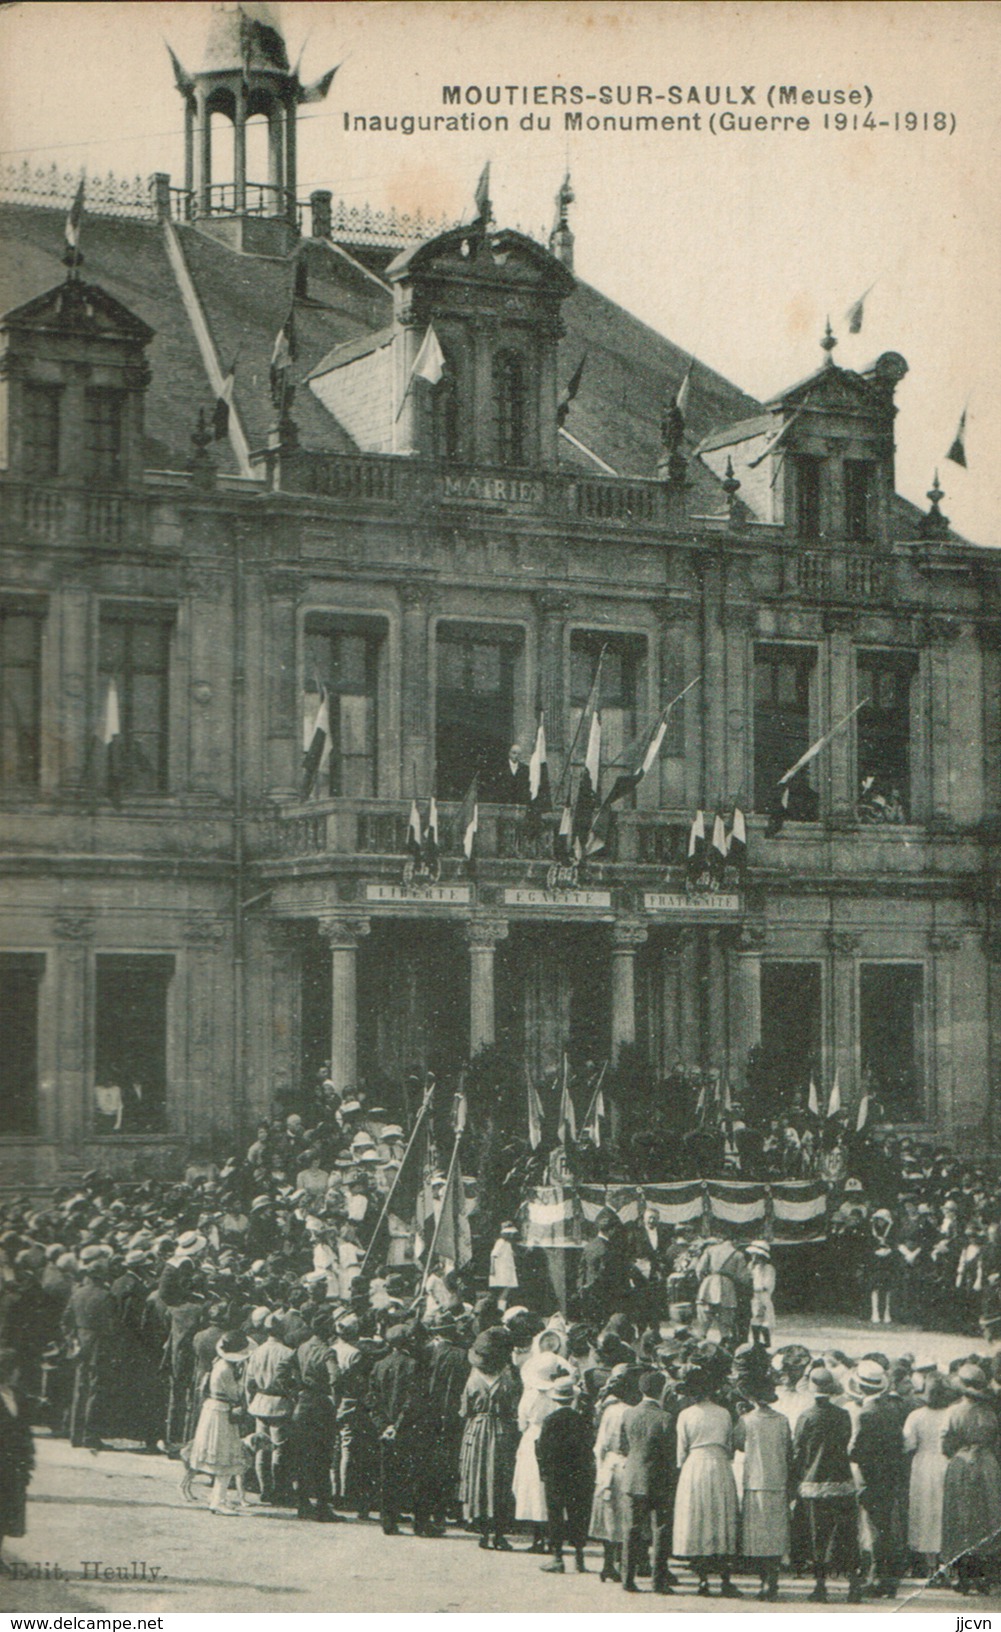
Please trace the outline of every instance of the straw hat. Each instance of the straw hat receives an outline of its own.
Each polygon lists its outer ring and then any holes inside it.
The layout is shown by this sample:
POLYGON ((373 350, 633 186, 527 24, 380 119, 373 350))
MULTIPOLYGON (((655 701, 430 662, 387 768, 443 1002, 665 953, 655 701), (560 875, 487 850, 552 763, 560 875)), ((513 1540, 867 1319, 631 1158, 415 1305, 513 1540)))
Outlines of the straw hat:
POLYGON ((885 1392, 888 1385, 888 1374, 875 1360, 860 1360, 847 1383, 847 1392, 856 1398, 861 1399, 875 1397, 885 1392))

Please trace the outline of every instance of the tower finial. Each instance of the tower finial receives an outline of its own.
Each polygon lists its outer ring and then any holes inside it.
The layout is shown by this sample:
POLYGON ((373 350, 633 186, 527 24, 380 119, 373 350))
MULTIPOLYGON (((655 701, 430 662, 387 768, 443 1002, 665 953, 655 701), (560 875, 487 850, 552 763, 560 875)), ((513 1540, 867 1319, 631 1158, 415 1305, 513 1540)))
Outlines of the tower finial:
POLYGON ((832 331, 830 319, 828 315, 824 335, 820 343, 821 347, 826 354, 825 362, 829 364, 833 363, 832 353, 838 342, 832 331))
POLYGON ((945 495, 940 485, 938 469, 934 474, 932 486, 926 494, 930 502, 930 510, 920 519, 919 530, 922 537, 928 539, 944 538, 948 536, 949 520, 941 511, 940 502, 945 495))
POLYGON ((550 251, 568 270, 573 271, 574 235, 569 224, 569 208, 575 198, 572 188, 568 169, 555 198, 556 210, 554 224, 549 240, 550 251))

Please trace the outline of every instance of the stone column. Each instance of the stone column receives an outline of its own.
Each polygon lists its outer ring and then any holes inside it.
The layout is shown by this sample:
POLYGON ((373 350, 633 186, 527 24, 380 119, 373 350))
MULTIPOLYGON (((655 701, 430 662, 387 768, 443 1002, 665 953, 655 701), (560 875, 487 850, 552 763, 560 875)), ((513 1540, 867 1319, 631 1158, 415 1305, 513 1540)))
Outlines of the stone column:
POLYGON ((564 699, 564 633, 566 620, 572 609, 572 602, 568 596, 555 591, 539 590, 534 597, 538 618, 538 700, 545 714, 547 752, 555 757, 550 764, 550 783, 555 795, 554 776, 556 755, 561 758, 565 750, 566 709, 564 699))
POLYGON ((719 1072, 721 1080, 726 1076, 728 1063, 727 990, 727 966, 722 943, 722 929, 714 926, 705 931, 706 1013, 709 1065, 711 1069, 719 1072))
POLYGON ((416 772, 418 796, 425 796, 429 787, 432 728, 430 713, 429 664, 429 620, 433 599, 427 586, 417 583, 406 583, 401 586, 402 618, 401 688, 402 692, 402 791, 407 799, 414 794, 414 777, 416 772))
POLYGON ((955 727, 950 696, 950 666, 949 645, 958 636, 958 625, 946 617, 931 617, 926 620, 923 635, 927 642, 929 695, 928 730, 930 760, 931 826, 940 830, 953 827, 951 780, 951 734, 955 727))
POLYGON ((703 725, 703 799, 708 811, 714 811, 717 800, 724 795, 726 707, 725 684, 725 639, 721 619, 721 569, 715 564, 707 565, 703 575, 702 593, 703 643, 703 679, 699 688, 703 725))
POLYGON ((297 197, 296 103, 292 101, 285 107, 285 215, 292 226, 297 225, 297 197))
POLYGON ((246 207, 246 89, 241 77, 234 91, 234 207, 237 214, 242 214, 246 207))
POLYGON ((206 90, 203 82, 196 85, 196 116, 198 139, 197 168, 197 213, 201 216, 207 216, 211 211, 211 122, 206 103, 206 90))
POLYGON ((730 1047, 730 1074, 732 1079, 742 1087, 746 1086, 746 1069, 749 1052, 761 1042, 761 951, 765 941, 764 929, 757 926, 743 926, 730 952, 729 1013, 730 1047))
POLYGON ((302 738, 301 697, 296 670, 296 619, 300 584, 295 572, 277 568, 265 576, 267 595, 267 655, 266 666, 268 681, 267 758, 267 779, 270 792, 285 795, 298 794, 301 780, 301 745, 302 738))
POLYGON ((279 104, 273 104, 268 116, 268 134, 269 186, 273 190, 265 213, 269 215, 283 215, 282 194, 284 175, 284 108, 279 104))
POLYGON ((57 1099, 55 1118, 61 1164, 82 1169, 86 1166, 83 1144, 94 1133, 90 1090, 93 1065, 93 982, 91 954, 96 922, 89 912, 68 909, 57 913, 52 928, 57 943, 56 1042, 55 1078, 57 1099))
POLYGON ((832 1086, 834 1074, 838 1073, 843 1109, 848 1110, 856 1105, 860 1093, 855 1068, 858 1055, 857 958, 861 943, 858 935, 848 931, 837 929, 829 932, 828 939, 831 954, 828 1005, 828 1057, 829 1079, 820 1097, 832 1086))
POLYGON ((493 1046, 495 1040, 495 1011, 494 956, 496 944, 508 936, 508 923, 502 919, 472 919, 466 923, 465 928, 470 957, 470 1055, 471 1059, 481 1048, 493 1046))
POLYGON ((959 935, 932 931, 927 940, 931 955, 929 972, 931 988, 926 1001, 930 1020, 927 1044, 926 1075, 932 1098, 925 1112, 947 1138, 953 1134, 957 1119, 956 1113, 953 1047, 953 956, 960 948, 959 935))
POLYGON ((611 970, 611 1056, 613 1069, 617 1063, 622 1047, 636 1042, 635 991, 635 958, 640 947, 646 943, 649 934, 645 924, 635 920, 619 920, 612 927, 611 970))
POLYGON ((190 219, 194 200, 195 156, 194 130, 195 122, 195 102, 191 96, 186 96, 184 107, 184 125, 185 153, 184 186, 187 195, 183 219, 190 219))
MULTIPOLYGON (((852 672, 853 632, 855 620, 853 613, 827 612, 825 616, 827 671, 827 719, 830 726, 847 716, 855 701, 852 672)), ((834 736, 828 748, 829 786, 818 783, 821 813, 829 812, 834 821, 843 825, 853 822, 858 790, 853 770, 857 757, 853 750, 857 725, 853 725, 834 736)), ((821 757, 820 764, 822 778, 824 761, 821 757)))
POLYGON ((331 955, 331 1077, 336 1087, 355 1086, 357 1082, 357 948, 360 939, 369 933, 371 923, 366 917, 320 920, 319 932, 329 944, 331 955))

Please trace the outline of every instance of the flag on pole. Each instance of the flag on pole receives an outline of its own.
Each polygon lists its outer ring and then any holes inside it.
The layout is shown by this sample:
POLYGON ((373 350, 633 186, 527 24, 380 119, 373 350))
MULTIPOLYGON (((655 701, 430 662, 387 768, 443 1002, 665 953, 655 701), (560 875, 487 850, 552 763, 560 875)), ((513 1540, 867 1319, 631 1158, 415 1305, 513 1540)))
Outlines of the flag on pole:
POLYGON ((695 1115, 698 1122, 702 1122, 705 1118, 707 1107, 707 1084, 703 1080, 696 1103, 695 1115))
POLYGON ((699 809, 695 813, 690 829, 687 852, 686 871, 688 882, 694 885, 705 869, 705 858, 706 840, 703 810, 699 809))
POLYGON ((420 861, 423 852, 422 839, 422 827, 416 797, 411 802, 408 824, 407 837, 407 850, 415 861, 420 861))
POLYGON ((424 1182, 424 1177, 429 1165, 429 1140, 426 1118, 432 1102, 435 1084, 432 1076, 426 1082, 423 1100, 396 1176, 366 1251, 362 1266, 363 1271, 373 1255, 380 1240, 383 1227, 391 1214, 408 1224, 415 1216, 418 1195, 424 1182))
POLYGON ((490 164, 488 160, 481 173, 474 194, 474 201, 477 212, 477 220, 486 224, 492 219, 492 207, 489 194, 490 182, 490 164))
POLYGON ((225 439, 228 434, 230 417, 232 410, 235 375, 235 359, 224 379, 213 410, 213 438, 217 441, 225 439))
POLYGON ((307 86, 301 88, 298 97, 299 104, 307 105, 316 104, 325 100, 333 80, 341 65, 339 64, 325 73, 321 78, 307 86))
POLYGON ((841 1096, 838 1070, 836 1069, 828 1103, 827 1114, 828 1119, 840 1115, 841 1111, 841 1096))
POLYGON ((812 1075, 809 1082, 808 1103, 808 1110, 811 1115, 819 1118, 820 1113, 819 1108, 819 1100, 815 1081, 812 1075))
POLYGON ((283 411, 288 398, 289 376, 292 365, 298 354, 298 348, 293 304, 275 338, 270 365, 269 380, 272 403, 279 412, 283 411))
POLYGON ((459 1159, 462 1134, 457 1134, 443 1190, 438 1203, 438 1214, 430 1257, 448 1260, 456 1269, 463 1267, 472 1257, 471 1235, 465 1191, 459 1159))
POLYGON ((870 285, 864 292, 849 308, 845 314, 849 333, 854 335, 859 333, 863 327, 864 304, 874 285, 870 285))
POLYGON ((599 1148, 601 1144, 601 1133, 600 1122, 607 1116, 603 1092, 603 1083, 608 1064, 607 1059, 600 1071, 581 1131, 588 1133, 594 1145, 599 1148))
POLYGON ((105 751, 105 767, 106 787, 109 798, 116 806, 120 803, 122 788, 122 765, 121 760, 122 740, 119 696, 116 679, 111 677, 107 685, 101 727, 101 741, 105 751))
POLYGON ((75 196, 66 219, 64 233, 66 248, 65 260, 71 271, 76 269, 82 259, 80 248, 81 229, 84 211, 85 185, 85 178, 81 176, 75 196))
POLYGON ((683 418, 686 413, 690 396, 691 377, 695 358, 691 358, 688 367, 675 395, 675 406, 683 418))
POLYGON ((557 423, 561 428, 565 423, 571 405, 578 393, 586 363, 588 354, 585 350, 559 401, 557 409, 557 423))
POLYGON ((530 1145, 533 1150, 537 1149, 541 1141, 542 1133, 543 1110, 540 1096, 532 1081, 527 1061, 525 1061, 525 1072, 527 1095, 528 1132, 530 1145))
POLYGON ((561 1095, 559 1111, 558 1132, 558 1140, 565 1145, 576 1141, 577 1132, 575 1111, 569 1089, 569 1064, 567 1056, 564 1052, 561 1095))
POLYGON ((445 365, 445 358, 433 326, 429 325, 414 361, 410 377, 410 385, 419 378, 432 385, 437 384, 443 376, 445 365))
POLYGON ((730 1114, 733 1108, 731 1089, 729 1078, 724 1078, 722 1088, 722 1108, 725 1113, 730 1114))
POLYGON ((668 719, 674 708, 701 679, 700 674, 685 686, 681 692, 664 708, 645 735, 632 744, 615 764, 622 766, 605 801, 609 805, 614 804, 636 788, 653 767, 660 753, 666 733, 668 719))
POLYGON ((168 43, 167 48, 170 57, 175 80, 176 88, 181 95, 186 97, 193 94, 195 87, 195 80, 183 67, 176 54, 168 43))
POLYGON ((789 783, 796 774, 815 758, 820 751, 835 737, 868 702, 869 698, 864 698, 829 730, 816 740, 794 764, 779 779, 778 786, 782 787, 789 783))
POLYGON ((574 850, 578 856, 584 852, 598 803, 600 790, 601 726, 600 710, 596 705, 591 715, 583 770, 578 784, 573 823, 574 850))
POLYGON ((439 833, 437 805, 434 793, 429 798, 427 826, 424 835, 423 853, 428 864, 433 866, 439 856, 439 833))
POLYGON ((731 829, 727 839, 727 861, 736 871, 738 880, 742 880, 745 872, 747 846, 745 818, 741 808, 734 806, 731 829))
POLYGON ((541 817, 552 809, 544 715, 540 709, 534 744, 528 767, 529 777, 529 796, 526 829, 536 835, 541 827, 541 817))
POLYGON ((798 418, 801 410, 797 409, 789 417, 768 440, 760 453, 753 459, 748 462, 747 469, 754 469, 780 447, 792 426, 798 418))
POLYGON ((301 797, 307 800, 316 786, 321 766, 328 753, 330 741, 329 698, 325 688, 321 687, 319 704, 311 725, 305 728, 309 739, 304 741, 303 777, 301 797))
POLYGON ((714 819, 710 844, 709 867, 711 879, 717 888, 721 886, 724 878, 727 860, 727 838, 724 820, 721 811, 717 810, 714 819))
POLYGON ((945 457, 952 462, 967 469, 967 460, 965 446, 967 410, 965 406, 961 414, 956 435, 945 457))
POLYGON ((554 836, 554 859, 560 866, 569 866, 573 858, 572 845, 572 839, 573 821, 571 807, 569 801, 563 805, 559 825, 554 836))
POLYGON ((458 832, 467 872, 471 875, 475 867, 475 843, 478 830, 478 778, 475 774, 462 802, 458 817, 458 832))
POLYGON ((856 1122, 856 1133, 861 1132, 865 1127, 868 1119, 869 1107, 869 1096, 867 1092, 863 1092, 862 1096, 859 1103, 856 1122))

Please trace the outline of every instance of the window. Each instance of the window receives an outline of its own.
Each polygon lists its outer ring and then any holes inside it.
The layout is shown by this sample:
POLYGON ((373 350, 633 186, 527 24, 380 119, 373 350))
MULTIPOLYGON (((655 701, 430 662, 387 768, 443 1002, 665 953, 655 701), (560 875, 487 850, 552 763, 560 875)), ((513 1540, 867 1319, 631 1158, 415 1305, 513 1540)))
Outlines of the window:
POLYGON ((432 454, 436 460, 453 461, 459 457, 460 447, 458 396, 455 377, 449 365, 442 377, 431 390, 432 454))
POLYGON ((121 792, 136 794, 165 792, 168 786, 169 650, 172 614, 165 610, 104 607, 101 612, 99 638, 99 730, 114 710, 109 709, 109 696, 113 688, 117 698, 119 737, 104 746, 104 775, 106 790, 112 793, 111 778, 114 774, 121 792))
POLYGON ((41 610, 0 603, 0 787, 4 792, 37 787, 39 779, 41 645, 41 610))
POLYGON ((820 535, 821 461, 818 457, 801 455, 796 458, 795 464, 797 533, 800 538, 807 540, 817 540, 820 535))
POLYGON ((755 1116, 766 1119, 788 1109, 794 1096, 808 1093, 810 1078, 821 1083, 822 988, 820 963, 811 961, 763 960, 760 969, 761 1039, 757 1069, 754 1074, 755 1116))
POLYGON ((39 478, 47 478, 57 475, 59 470, 59 442, 60 392, 58 387, 27 383, 23 388, 24 415, 23 420, 23 466, 25 474, 39 478))
MULTIPOLYGON (((755 809, 762 813, 773 810, 779 797, 778 782, 810 745, 810 688, 815 659, 814 649, 794 646, 758 646, 755 650, 754 745, 754 785, 755 809)), ((792 780, 785 816, 787 820, 816 820, 818 801, 805 770, 792 780)))
POLYGON ((174 959, 166 955, 98 955, 96 959, 94 1088, 92 1126, 96 1134, 158 1133, 166 1130, 167 1054, 167 1011, 169 987, 174 971, 174 959))
POLYGON ((442 624, 437 633, 436 738, 437 795, 443 799, 462 799, 475 773, 479 778, 479 798, 485 802, 518 802, 527 796, 527 768, 519 777, 508 770, 508 754, 514 739, 514 696, 515 666, 522 640, 521 631, 476 625, 442 624))
POLYGON ((868 461, 845 459, 843 466, 844 514, 846 539, 853 541, 868 541, 872 536, 871 517, 872 501, 873 465, 868 461))
POLYGON ((876 1098, 877 1106, 870 1105, 870 1121, 912 1121, 921 1115, 924 1071, 924 971, 921 965, 910 963, 864 963, 860 965, 860 1051, 863 1089, 876 1098))
POLYGON ((911 653, 867 652, 857 654, 857 700, 867 700, 856 719, 858 793, 860 814, 869 821, 903 822, 910 818, 910 692, 916 661, 911 653))
POLYGON ((44 959, 41 955, 0 955, 0 1034, 3 1038, 3 1046, 0 1050, 0 1135, 32 1135, 38 1132, 38 984, 44 969, 44 959))
MULTIPOLYGON (((645 652, 645 642, 642 637, 610 636, 598 631, 574 631, 571 637, 571 741, 576 733, 589 697, 603 647, 599 701, 601 718, 601 757, 603 770, 621 762, 624 750, 634 742, 640 731, 638 705, 640 676, 645 652)), ((587 744, 580 740, 574 758, 582 761, 587 744)))
POLYGON ((527 451, 527 404, 523 360, 517 353, 508 351, 498 355, 494 364, 494 394, 496 425, 496 446, 498 462, 503 465, 522 465, 526 463, 527 451))
POLYGON ((330 728, 329 749, 321 762, 314 792, 335 797, 372 797, 377 791, 377 706, 380 630, 362 622, 341 622, 317 615, 307 618, 305 635, 304 748, 308 748, 322 687, 327 692, 330 728))
POLYGON ((85 462, 88 475, 100 481, 113 482, 121 477, 122 435, 122 396, 120 392, 104 389, 93 389, 85 392, 85 462))

